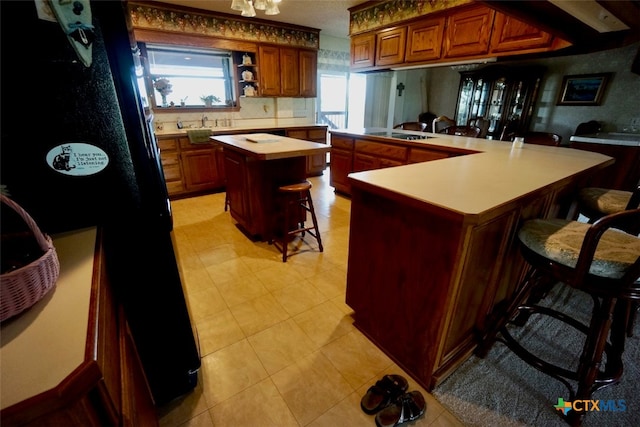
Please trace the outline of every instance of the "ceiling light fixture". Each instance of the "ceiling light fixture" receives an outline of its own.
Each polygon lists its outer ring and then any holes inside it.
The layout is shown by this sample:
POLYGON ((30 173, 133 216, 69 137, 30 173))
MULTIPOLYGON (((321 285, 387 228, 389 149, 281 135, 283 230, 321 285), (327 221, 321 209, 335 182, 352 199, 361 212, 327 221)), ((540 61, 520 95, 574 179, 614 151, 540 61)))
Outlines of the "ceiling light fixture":
POLYGON ((256 16, 256 10, 264 10, 266 15, 276 15, 280 13, 277 4, 281 2, 281 0, 232 0, 231 9, 234 10, 241 11, 241 16, 250 17, 256 16))

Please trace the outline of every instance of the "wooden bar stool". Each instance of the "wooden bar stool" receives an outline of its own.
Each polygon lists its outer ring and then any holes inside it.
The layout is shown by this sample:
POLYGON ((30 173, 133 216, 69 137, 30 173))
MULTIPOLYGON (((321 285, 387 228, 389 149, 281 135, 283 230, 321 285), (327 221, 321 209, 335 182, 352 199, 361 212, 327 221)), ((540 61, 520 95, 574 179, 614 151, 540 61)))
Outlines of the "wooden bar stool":
POLYGON ((310 190, 313 185, 307 180, 302 182, 278 187, 278 192, 283 204, 284 216, 281 234, 281 240, 278 244, 274 239, 273 243, 282 253, 283 262, 287 262, 289 241, 292 236, 300 234, 303 239, 306 231, 317 240, 320 252, 323 252, 323 247, 317 221, 310 190), (308 211, 311 215, 313 225, 310 227, 305 227, 306 215, 308 211))
MULTIPOLYGON (((626 328, 631 315, 632 302, 640 301, 640 238, 637 233, 640 222, 640 208, 608 215, 593 224, 557 219, 537 219, 526 221, 517 233, 522 254, 529 267, 528 273, 517 289, 503 313, 487 333, 479 347, 479 355, 484 356, 495 339, 502 341, 522 360, 544 373, 561 382, 568 388, 571 401, 589 400, 595 391, 618 382, 623 372, 622 356, 626 337, 626 328), (526 349, 509 333, 508 325, 525 326, 532 313, 554 317, 586 335, 576 371, 543 360, 526 349), (549 288, 549 283, 559 283, 570 286, 588 294, 594 301, 589 325, 584 324, 564 313, 537 304, 549 288), (574 390, 568 380, 576 381, 578 387, 574 390)), ((581 424, 585 411, 570 410, 564 420, 574 426, 581 424)))

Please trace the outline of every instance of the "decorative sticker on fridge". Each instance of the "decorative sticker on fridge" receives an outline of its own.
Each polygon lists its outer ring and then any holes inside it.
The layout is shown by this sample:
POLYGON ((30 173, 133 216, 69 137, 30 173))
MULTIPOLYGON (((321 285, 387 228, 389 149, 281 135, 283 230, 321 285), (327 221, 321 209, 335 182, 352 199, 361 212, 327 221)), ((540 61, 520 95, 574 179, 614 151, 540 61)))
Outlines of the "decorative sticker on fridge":
POLYGON ((57 146, 53 148, 47 153, 46 160, 47 164, 57 172, 65 175, 80 176, 86 176, 95 174, 105 169, 109 162, 109 157, 100 147, 85 143, 68 142, 57 146))

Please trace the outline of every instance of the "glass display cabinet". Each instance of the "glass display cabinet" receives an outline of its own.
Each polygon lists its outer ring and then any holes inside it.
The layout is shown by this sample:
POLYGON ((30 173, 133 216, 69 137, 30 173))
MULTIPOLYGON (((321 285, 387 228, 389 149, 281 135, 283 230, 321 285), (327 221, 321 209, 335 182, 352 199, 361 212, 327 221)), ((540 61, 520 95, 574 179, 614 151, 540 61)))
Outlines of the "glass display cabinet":
POLYGON ((466 125, 478 119, 488 120, 487 139, 499 139, 512 132, 528 131, 544 68, 540 67, 515 68, 503 66, 490 66, 478 70, 461 72, 461 79, 457 103, 455 120, 457 125, 466 125))

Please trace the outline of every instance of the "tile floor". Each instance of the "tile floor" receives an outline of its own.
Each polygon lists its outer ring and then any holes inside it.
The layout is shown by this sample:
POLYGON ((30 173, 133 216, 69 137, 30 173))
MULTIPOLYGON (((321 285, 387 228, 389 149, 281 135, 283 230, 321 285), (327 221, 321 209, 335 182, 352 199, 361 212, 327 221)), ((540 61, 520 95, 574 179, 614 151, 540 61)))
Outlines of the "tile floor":
POLYGON ((312 193, 325 251, 319 254, 314 238, 307 237, 308 244, 300 244, 298 252, 283 263, 276 248, 264 242, 253 242, 238 229, 229 213, 224 211, 224 193, 220 193, 174 201, 173 206, 176 243, 191 312, 198 333, 202 362, 197 389, 160 409, 160 422, 162 427, 185 426, 209 427, 214 426, 375 426, 374 416, 366 415, 359 407, 360 398, 372 384, 386 373, 400 373, 409 380, 410 390, 419 389, 428 401, 426 414, 410 426, 463 426, 461 422, 438 403, 353 326, 352 311, 344 302, 347 264, 350 200, 334 193, 327 170, 323 176, 311 178, 313 185, 312 193))

